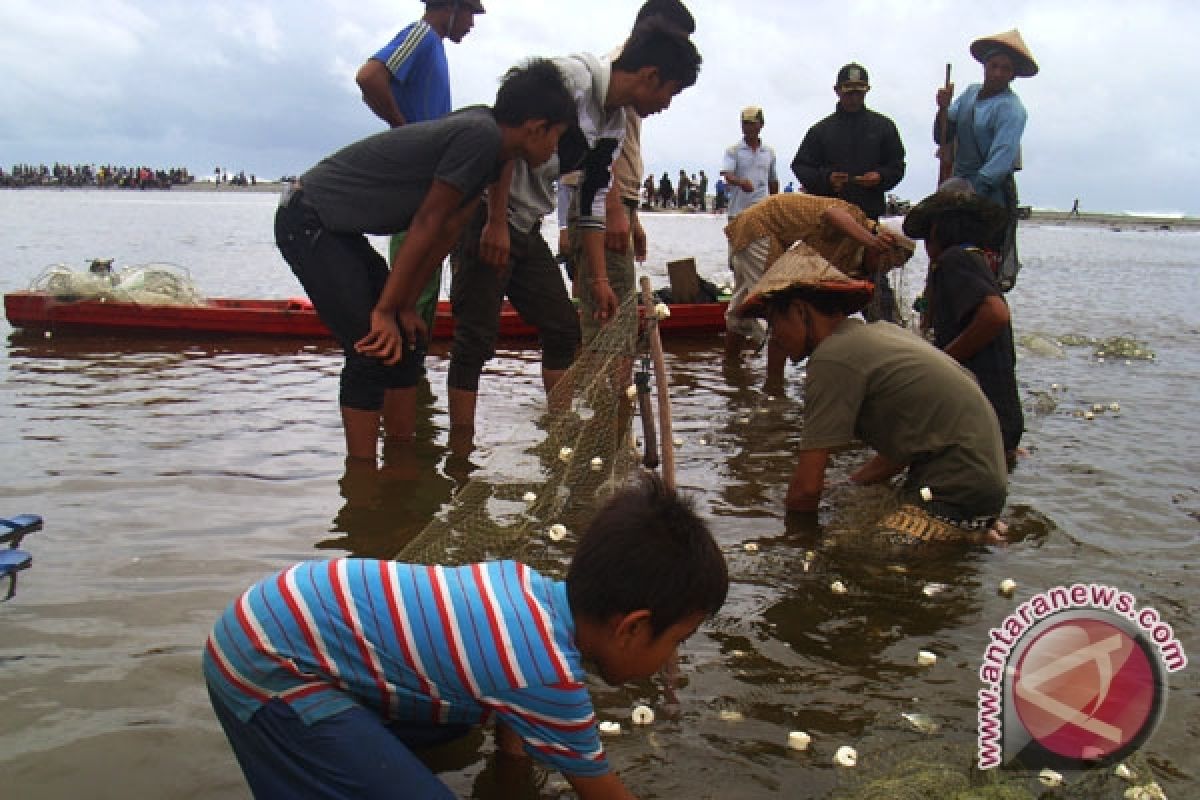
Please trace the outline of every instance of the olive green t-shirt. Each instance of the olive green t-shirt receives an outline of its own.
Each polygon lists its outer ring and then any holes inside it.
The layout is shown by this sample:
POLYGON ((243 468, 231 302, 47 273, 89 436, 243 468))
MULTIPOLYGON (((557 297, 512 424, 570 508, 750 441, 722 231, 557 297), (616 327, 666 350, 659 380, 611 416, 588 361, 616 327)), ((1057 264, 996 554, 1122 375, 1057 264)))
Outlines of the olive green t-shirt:
POLYGON ((856 319, 846 319, 816 348, 807 363, 805 419, 801 445, 803 449, 829 449, 861 440, 894 463, 909 465, 905 488, 913 492, 928 486, 938 506, 949 506, 964 517, 999 514, 1006 500, 1007 474, 1001 435, 994 410, 970 373, 948 356, 906 330, 886 322, 866 324, 856 319))

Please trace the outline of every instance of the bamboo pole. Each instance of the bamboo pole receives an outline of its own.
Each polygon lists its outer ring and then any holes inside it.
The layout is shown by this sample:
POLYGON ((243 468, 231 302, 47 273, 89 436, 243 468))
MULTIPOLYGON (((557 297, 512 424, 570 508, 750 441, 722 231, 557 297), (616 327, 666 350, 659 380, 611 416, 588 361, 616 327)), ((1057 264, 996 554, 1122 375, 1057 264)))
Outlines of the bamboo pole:
POLYGON ((657 317, 654 314, 653 294, 649 277, 643 275, 640 280, 642 299, 647 315, 652 360, 654 365, 659 415, 661 465, 664 484, 670 489, 675 489, 675 460, 669 385, 657 317))
MULTIPOLYGON (((948 108, 943 113, 941 111, 939 136, 940 140, 939 155, 939 169, 937 186, 939 186, 953 175, 954 154, 955 148, 948 140, 949 117, 948 108)), ((952 65, 948 62, 945 67, 945 78, 944 89, 949 91, 951 87, 951 75, 952 65)))

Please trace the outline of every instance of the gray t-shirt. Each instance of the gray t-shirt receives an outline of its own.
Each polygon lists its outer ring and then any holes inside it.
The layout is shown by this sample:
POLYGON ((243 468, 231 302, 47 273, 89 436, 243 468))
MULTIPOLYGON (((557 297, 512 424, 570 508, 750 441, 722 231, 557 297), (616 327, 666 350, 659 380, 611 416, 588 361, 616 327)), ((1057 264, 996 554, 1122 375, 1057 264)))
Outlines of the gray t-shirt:
POLYGON ((951 358, 902 328, 883 321, 867 325, 856 319, 845 319, 808 359, 805 392, 805 423, 801 445, 803 449, 830 449, 862 440, 895 464, 910 464, 905 488, 913 492, 929 486, 938 504, 952 507, 965 516, 982 516, 1001 512, 1006 497, 1007 473, 1000 431, 994 410, 970 373, 951 358))
POLYGON ((300 177, 305 200, 315 208, 326 230, 343 233, 393 234, 407 230, 435 179, 462 191, 464 205, 480 194, 487 184, 498 177, 501 132, 489 107, 467 108, 438 120, 406 125, 364 138, 327 157, 300 177))

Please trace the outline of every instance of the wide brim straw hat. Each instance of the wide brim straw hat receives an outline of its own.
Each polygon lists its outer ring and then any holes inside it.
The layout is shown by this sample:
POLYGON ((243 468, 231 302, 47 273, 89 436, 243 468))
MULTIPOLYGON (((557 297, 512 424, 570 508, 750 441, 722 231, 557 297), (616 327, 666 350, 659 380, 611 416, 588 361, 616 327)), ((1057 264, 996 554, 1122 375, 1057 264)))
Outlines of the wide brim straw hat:
POLYGON ((1008 212, 996 203, 973 192, 970 183, 960 178, 953 178, 943 183, 937 191, 919 202, 904 216, 903 233, 915 239, 927 239, 936 218, 946 212, 964 212, 976 216, 990 234, 996 234, 1008 224, 1008 212))
POLYGON ((765 317, 769 298, 784 292, 793 293, 799 296, 835 295, 840 298, 846 313, 854 313, 867 306, 873 296, 874 286, 870 281, 851 279, 806 245, 798 243, 779 257, 753 288, 748 298, 737 310, 738 315, 744 317, 765 317))
POLYGON ((973 57, 982 64, 999 48, 1009 53, 1013 57, 1015 77, 1032 77, 1038 73, 1039 67, 1017 28, 1006 32, 980 38, 971 43, 970 50, 973 57))

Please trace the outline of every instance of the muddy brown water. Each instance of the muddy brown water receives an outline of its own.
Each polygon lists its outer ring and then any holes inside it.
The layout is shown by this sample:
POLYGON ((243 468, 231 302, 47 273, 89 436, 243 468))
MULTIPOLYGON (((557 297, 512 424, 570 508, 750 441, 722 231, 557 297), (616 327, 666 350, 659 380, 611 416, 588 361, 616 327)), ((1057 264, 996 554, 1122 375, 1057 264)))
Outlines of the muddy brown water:
MULTIPOLYGON (((1200 653, 1196 584, 1200 539, 1200 417, 1195 410, 1200 362, 1200 233, 1027 225, 1021 243, 1026 267, 1011 298, 1018 337, 1128 337, 1146 342, 1155 360, 1096 359, 1091 347, 1021 348, 1019 378, 1028 409, 1028 453, 1013 476, 1008 513, 1015 543, 907 563, 842 545, 881 500, 873 491, 837 488, 818 528, 790 527, 780 510, 801 427, 800 367, 793 365, 788 397, 768 400, 758 392, 762 362, 727 371, 713 342, 669 342, 680 485, 692 492, 728 554, 733 580, 728 604, 685 648, 678 708, 651 727, 608 741, 611 759, 635 791, 646 797, 828 797, 889 770, 906 750, 934 747, 957 771, 968 772, 976 738, 977 673, 990 628, 1036 592, 1074 581, 1113 584, 1160 612, 1191 656, 1200 653), (859 765, 853 772, 832 766, 832 752, 845 743, 859 749, 859 765), (933 735, 912 730, 902 712, 926 713, 940 726, 933 735), (786 748, 788 731, 808 730, 814 743, 806 754, 786 748), (1097 404, 1121 406, 1086 420, 1074 415, 1097 404), (936 667, 917 667, 919 649, 939 654, 936 667), (1012 599, 996 592, 1005 577, 1019 584, 1012 599), (931 598, 920 590, 933 581, 947 588, 931 598), (849 587, 845 596, 829 591, 835 579, 849 587)), ((25 541, 36 561, 0 612, 0 753, 6 798, 241 798, 248 792, 208 707, 199 669, 200 646, 219 609, 254 579, 296 560, 344 555, 388 556, 448 501, 458 478, 446 453, 445 352, 429 359, 431 395, 422 417, 422 441, 405 461, 380 474, 345 474, 335 399, 340 358, 326 343, 19 334, 3 324, 0 514, 42 513, 47 528, 25 541)), ((272 197, 259 194, 0 191, 1 290, 22 289, 51 262, 82 268, 91 256, 115 257, 118 265, 165 261, 187 267, 205 295, 287 297, 301 292, 271 244, 272 197)), ((542 410, 536 353, 502 350, 483 382, 479 459, 494 469, 525 446, 510 434, 542 410)), ((1140 754, 1172 797, 1200 796, 1200 665, 1171 676, 1166 718, 1140 754)), ((708 215, 646 215, 653 264, 695 255, 704 274, 725 279, 721 220, 708 215)), ((478 735, 438 756, 445 780, 462 796, 514 796, 498 788, 488 740, 478 735)), ((600 718, 626 720, 634 703, 664 704, 661 685, 649 682, 625 688, 594 686, 600 718)), ((906 269, 901 291, 911 299, 925 266, 920 257, 906 269)), ((842 477, 866 455, 859 449, 836 457, 832 478, 842 477)), ((545 776, 527 795, 558 796, 562 782, 545 776)), ((1035 775, 1015 773, 1009 778, 1038 789, 1035 775)))

